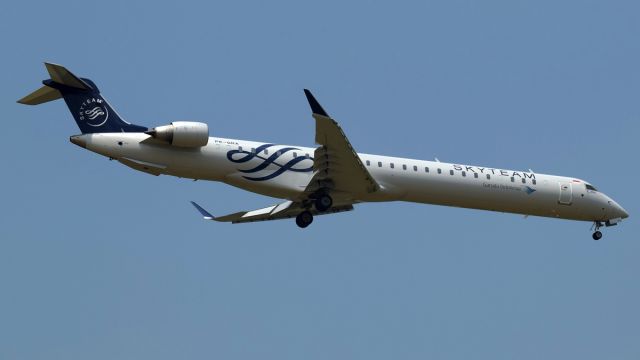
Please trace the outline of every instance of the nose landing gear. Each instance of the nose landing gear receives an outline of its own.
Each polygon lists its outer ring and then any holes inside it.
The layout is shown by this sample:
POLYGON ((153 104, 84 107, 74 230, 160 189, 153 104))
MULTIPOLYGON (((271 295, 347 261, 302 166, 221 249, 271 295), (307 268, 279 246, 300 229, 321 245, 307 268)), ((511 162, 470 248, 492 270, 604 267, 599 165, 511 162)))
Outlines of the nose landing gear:
POLYGON ((592 236, 593 240, 597 240, 596 241, 601 239, 603 235, 600 230, 598 229, 604 225, 599 221, 594 221, 594 226, 593 224, 592 229, 595 228, 595 231, 592 236))

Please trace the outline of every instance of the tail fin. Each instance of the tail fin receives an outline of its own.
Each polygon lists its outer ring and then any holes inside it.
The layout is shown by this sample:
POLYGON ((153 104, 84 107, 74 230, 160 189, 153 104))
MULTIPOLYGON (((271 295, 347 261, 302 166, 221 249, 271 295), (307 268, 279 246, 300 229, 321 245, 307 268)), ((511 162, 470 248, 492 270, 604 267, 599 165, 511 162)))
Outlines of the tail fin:
POLYGON ((145 127, 131 124, 123 120, 101 95, 99 89, 91 80, 84 78, 79 78, 64 67, 60 65, 44 63, 51 78, 43 81, 44 86, 19 100, 18 103, 30 105, 36 105, 63 98, 67 105, 82 133, 133 132, 143 132, 149 130, 145 127))

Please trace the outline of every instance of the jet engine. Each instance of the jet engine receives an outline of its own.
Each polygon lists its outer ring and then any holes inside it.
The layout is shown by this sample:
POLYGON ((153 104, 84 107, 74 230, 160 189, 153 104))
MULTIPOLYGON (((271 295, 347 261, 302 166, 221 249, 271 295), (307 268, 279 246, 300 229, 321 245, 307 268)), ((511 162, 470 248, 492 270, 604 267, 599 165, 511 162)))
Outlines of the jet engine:
POLYGON ((204 123, 196 122, 177 121, 167 125, 156 127, 144 133, 152 136, 152 137, 166 142, 174 146, 181 147, 201 147, 207 145, 209 136, 208 125, 204 123))

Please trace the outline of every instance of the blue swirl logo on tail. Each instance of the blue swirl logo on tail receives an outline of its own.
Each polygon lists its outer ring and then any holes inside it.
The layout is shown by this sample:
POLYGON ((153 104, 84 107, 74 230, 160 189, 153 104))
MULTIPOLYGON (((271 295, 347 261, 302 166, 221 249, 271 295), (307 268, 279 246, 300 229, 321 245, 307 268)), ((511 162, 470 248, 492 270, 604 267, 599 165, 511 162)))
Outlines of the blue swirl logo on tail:
POLYGON ((87 115, 89 119, 89 120, 93 120, 99 116, 105 115, 105 112, 101 110, 103 109, 101 107, 97 106, 90 110, 85 110, 85 115, 87 115))
POLYGON ((309 172, 313 171, 313 166, 302 168, 293 168, 299 163, 308 159, 313 161, 313 158, 305 156, 297 156, 290 160, 284 164, 280 164, 276 161, 285 154, 291 151, 300 149, 293 147, 286 147, 278 149, 273 154, 268 157, 264 157, 260 155, 263 151, 277 145, 273 144, 264 144, 251 152, 243 150, 232 150, 227 153, 227 159, 232 162, 239 164, 248 162, 254 159, 259 159, 263 161, 253 168, 247 169, 238 169, 241 173, 249 174, 256 173, 266 169, 271 165, 275 165, 277 169, 268 175, 255 177, 249 176, 243 176, 243 178, 253 181, 264 181, 272 179, 279 176, 287 171, 298 172, 309 172))
POLYGON ((80 106, 78 113, 78 119, 83 122, 90 126, 95 127, 99 127, 105 124, 109 117, 109 113, 105 103, 103 99, 94 97, 85 99, 80 106))

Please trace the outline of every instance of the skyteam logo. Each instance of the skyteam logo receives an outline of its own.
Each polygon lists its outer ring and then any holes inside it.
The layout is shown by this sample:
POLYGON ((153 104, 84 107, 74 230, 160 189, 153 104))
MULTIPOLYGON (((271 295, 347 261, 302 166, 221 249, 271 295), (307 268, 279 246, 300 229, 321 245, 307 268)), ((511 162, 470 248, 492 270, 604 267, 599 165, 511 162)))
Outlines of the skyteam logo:
POLYGON ((107 107, 106 107, 103 99, 97 98, 87 98, 81 105, 79 111, 79 117, 80 121, 85 121, 87 125, 95 127, 99 127, 106 123, 109 115, 107 107))
POLYGON ((531 195, 532 193, 536 191, 536 189, 534 189, 528 186, 524 186, 524 191, 528 194, 526 195, 531 195))
POLYGON ((247 163, 255 159, 261 160, 259 163, 253 162, 250 169, 238 169, 238 171, 247 174, 254 174, 260 172, 267 172, 266 175, 256 176, 243 176, 245 179, 253 181, 266 181, 278 177, 287 171, 298 172, 309 172, 313 171, 313 165, 306 167, 301 167, 298 164, 305 160, 312 160, 314 159, 305 155, 291 157, 288 153, 300 149, 292 147, 286 147, 278 149, 271 155, 266 157, 268 150, 277 145, 271 144, 265 144, 252 151, 238 150, 232 150, 227 153, 227 159, 233 163, 242 164, 247 163), (281 161, 276 162, 281 158, 286 158, 291 159, 285 162, 281 161), (274 165, 275 167, 269 165, 274 165))

